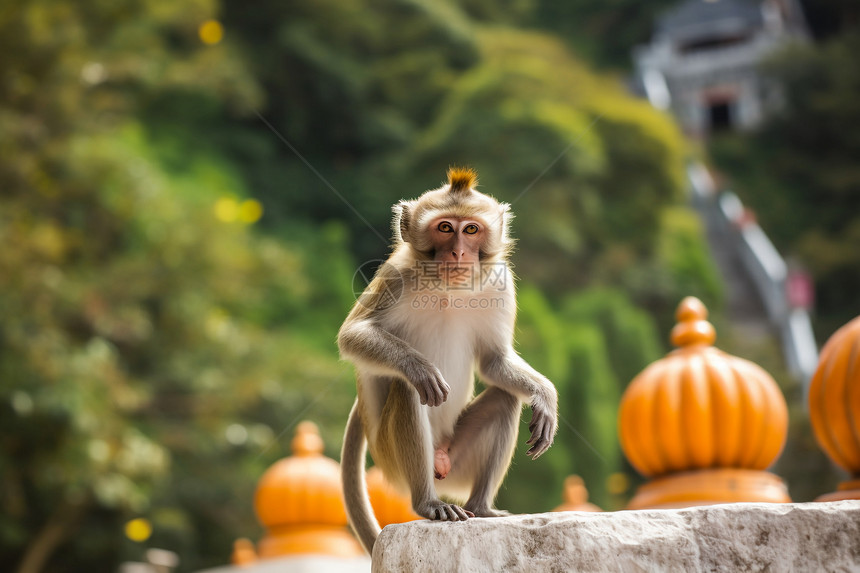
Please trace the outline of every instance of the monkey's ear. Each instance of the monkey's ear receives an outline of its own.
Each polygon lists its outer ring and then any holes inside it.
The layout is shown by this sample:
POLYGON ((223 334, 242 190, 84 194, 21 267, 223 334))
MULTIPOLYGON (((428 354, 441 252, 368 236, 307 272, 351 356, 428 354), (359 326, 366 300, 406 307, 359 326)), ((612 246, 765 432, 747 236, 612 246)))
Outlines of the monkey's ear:
POLYGON ((393 214, 392 227, 395 243, 398 244, 405 242, 410 242, 409 228, 411 221, 411 204, 406 201, 401 201, 392 207, 393 214))
POLYGON ((514 216, 514 215, 510 208, 510 204, 506 203, 500 203, 499 210, 499 219, 500 223, 499 228, 499 238, 501 250, 506 256, 509 256, 513 248, 515 242, 510 235, 510 223, 514 216))
POLYGON ((514 216, 513 212, 510 209, 510 204, 506 203, 500 203, 499 219, 501 224, 500 225, 501 239, 504 244, 510 242, 510 223, 514 216))

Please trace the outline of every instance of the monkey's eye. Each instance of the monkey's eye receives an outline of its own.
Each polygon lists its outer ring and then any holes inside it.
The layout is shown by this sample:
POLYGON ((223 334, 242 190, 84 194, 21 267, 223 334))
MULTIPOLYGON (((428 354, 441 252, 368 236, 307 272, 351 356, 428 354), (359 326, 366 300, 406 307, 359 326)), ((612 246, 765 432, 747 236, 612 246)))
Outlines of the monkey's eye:
POLYGON ((467 234, 472 235, 478 232, 479 228, 478 225, 474 224, 468 224, 463 230, 463 232, 467 234))
POLYGON ((445 221, 443 221, 438 225, 437 229, 441 232, 448 233, 453 232, 453 227, 449 222, 445 221))

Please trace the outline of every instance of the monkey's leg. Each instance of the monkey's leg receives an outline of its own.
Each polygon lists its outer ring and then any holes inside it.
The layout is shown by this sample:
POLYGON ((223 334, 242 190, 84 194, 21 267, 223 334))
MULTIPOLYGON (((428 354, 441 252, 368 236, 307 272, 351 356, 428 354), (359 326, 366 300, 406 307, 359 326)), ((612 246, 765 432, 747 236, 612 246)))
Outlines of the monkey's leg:
POLYGON ((513 456, 518 431, 521 403, 517 397, 497 387, 489 387, 470 403, 458 419, 450 449, 452 471, 461 472, 472 480, 472 491, 464 508, 479 517, 494 517, 508 515, 508 512, 492 509, 492 503, 513 456))
POLYGON ((409 484, 413 508, 417 514, 430 519, 455 521, 468 519, 471 515, 460 507, 440 500, 436 494, 432 481, 434 473, 433 456, 434 452, 429 421, 426 414, 419 402, 418 394, 404 381, 398 379, 392 382, 383 410, 377 440, 376 448, 389 462, 399 468, 401 477, 409 484))

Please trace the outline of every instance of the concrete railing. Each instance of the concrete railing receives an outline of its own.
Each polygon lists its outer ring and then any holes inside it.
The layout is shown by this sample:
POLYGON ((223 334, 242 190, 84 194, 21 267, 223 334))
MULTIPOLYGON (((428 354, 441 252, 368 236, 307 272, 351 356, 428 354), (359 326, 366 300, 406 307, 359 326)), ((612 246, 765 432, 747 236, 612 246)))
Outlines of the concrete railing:
POLYGON ((713 181, 705 167, 699 163, 690 163, 687 173, 695 204, 709 218, 717 222, 720 233, 729 243, 728 247, 734 249, 746 275, 750 278, 758 296, 766 309, 768 321, 779 335, 785 360, 790 373, 807 386, 817 366, 818 352, 808 312, 804 308, 794 307, 790 304, 787 290, 788 268, 784 260, 762 229, 749 214, 739 198, 730 191, 717 192, 713 181))

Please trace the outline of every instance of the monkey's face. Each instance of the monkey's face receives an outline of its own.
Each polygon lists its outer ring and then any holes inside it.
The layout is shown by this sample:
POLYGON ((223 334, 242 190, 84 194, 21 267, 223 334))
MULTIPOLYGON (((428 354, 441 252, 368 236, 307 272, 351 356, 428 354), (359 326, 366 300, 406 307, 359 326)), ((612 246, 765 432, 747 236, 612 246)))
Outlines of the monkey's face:
POLYGON ((469 180, 456 187, 454 183, 424 193, 418 199, 398 202, 393 208, 393 227, 395 235, 395 247, 407 242, 412 248, 410 255, 418 261, 444 263, 443 267, 463 269, 476 267, 480 263, 504 263, 511 250, 513 242, 508 235, 508 225, 512 216, 509 211, 509 206, 473 189, 465 187, 466 183, 474 185, 474 173, 468 172, 469 180))
POLYGON ((481 248, 485 240, 486 232, 484 223, 476 219, 456 217, 441 217, 432 221, 429 226, 430 236, 434 252, 434 260, 455 268, 462 267, 471 267, 479 263, 481 248))

